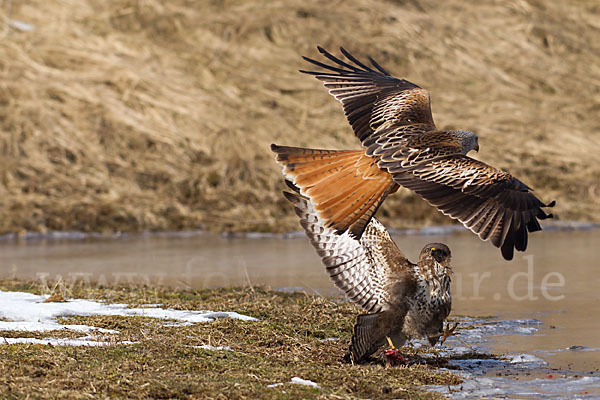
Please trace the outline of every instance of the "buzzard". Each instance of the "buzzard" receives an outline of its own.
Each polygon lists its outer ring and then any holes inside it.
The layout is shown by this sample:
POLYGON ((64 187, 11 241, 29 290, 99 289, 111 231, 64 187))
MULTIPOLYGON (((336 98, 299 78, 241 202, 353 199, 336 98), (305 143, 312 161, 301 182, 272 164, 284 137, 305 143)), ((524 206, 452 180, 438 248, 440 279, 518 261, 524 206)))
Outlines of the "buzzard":
POLYGON ((430 243, 423 248, 417 264, 410 262, 397 247, 386 229, 376 218, 371 218, 359 240, 350 231, 341 232, 329 227, 319 216, 310 199, 298 193, 299 189, 288 183, 296 192, 283 192, 287 199, 291 202, 310 241, 321 258, 332 280, 338 288, 344 291, 347 297, 368 312, 357 317, 349 355, 354 363, 362 363, 388 341, 391 345, 402 346, 408 338, 427 339, 433 347, 441 335, 445 337, 450 333, 443 334, 443 322, 451 311, 450 275, 452 271, 450 264, 451 256, 450 249, 443 243, 430 243))
POLYGON ((499 249, 506 260, 513 259, 514 249, 523 251, 527 248, 528 232, 542 230, 539 221, 553 216, 542 211, 544 207, 553 207, 555 202, 545 204, 532 194, 532 189, 508 173, 467 156, 471 150, 479 151, 478 135, 469 131, 437 129, 432 118, 429 95, 424 89, 406 80, 393 77, 370 57, 372 67, 365 65, 341 47, 341 52, 349 61, 343 61, 318 46, 318 51, 333 63, 327 64, 303 56, 305 60, 326 70, 322 72, 300 70, 323 81, 330 94, 342 103, 345 115, 364 149, 353 151, 319 150, 272 145, 272 149, 277 155, 277 161, 282 164, 285 177, 299 187, 302 194, 309 197, 325 226, 341 233, 348 230, 359 238, 373 215, 388 195, 395 192, 401 186, 412 190, 444 214, 459 221, 483 240, 488 240, 499 249))

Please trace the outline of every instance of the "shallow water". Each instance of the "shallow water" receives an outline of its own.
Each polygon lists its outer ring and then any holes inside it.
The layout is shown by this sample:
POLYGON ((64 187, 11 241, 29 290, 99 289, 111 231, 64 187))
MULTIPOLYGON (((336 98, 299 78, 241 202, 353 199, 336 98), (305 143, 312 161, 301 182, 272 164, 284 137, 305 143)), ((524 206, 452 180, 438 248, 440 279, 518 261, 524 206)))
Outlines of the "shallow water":
MULTIPOLYGON (((570 231, 545 231, 531 235, 528 252, 518 253, 512 262, 503 261, 499 250, 466 232, 431 235, 399 235, 394 238, 404 253, 414 262, 424 244, 444 241, 453 251, 453 315, 493 316, 501 320, 536 320, 534 333, 524 335, 512 332, 491 337, 485 344, 496 354, 533 354, 548 362, 552 368, 575 371, 598 371, 600 364, 600 320, 598 310, 600 303, 600 229, 570 231)), ((286 290, 304 290, 325 295, 340 295, 330 282, 320 261, 305 237, 301 234, 285 239, 279 237, 227 238, 208 234, 134 236, 107 239, 0 241, 0 275, 41 280, 51 287, 59 278, 70 284, 115 286, 119 284, 141 285, 146 284, 196 288, 235 285, 268 285, 286 290)))
MULTIPOLYGON (((490 353, 491 347, 508 336, 514 337, 533 338, 544 329, 544 323, 536 319, 512 320, 489 318, 481 318, 457 317, 463 328, 454 336, 449 338, 439 354, 449 359, 448 368, 463 377, 463 383, 453 386, 429 386, 430 390, 441 392, 448 397, 457 399, 492 398, 564 399, 562 398, 595 399, 600 398, 600 375, 595 371, 569 371, 556 368, 542 358, 530 353, 512 352, 503 354, 495 353, 495 358, 491 359, 484 356, 490 353)), ((566 352, 599 351, 590 348, 561 349, 566 352)))

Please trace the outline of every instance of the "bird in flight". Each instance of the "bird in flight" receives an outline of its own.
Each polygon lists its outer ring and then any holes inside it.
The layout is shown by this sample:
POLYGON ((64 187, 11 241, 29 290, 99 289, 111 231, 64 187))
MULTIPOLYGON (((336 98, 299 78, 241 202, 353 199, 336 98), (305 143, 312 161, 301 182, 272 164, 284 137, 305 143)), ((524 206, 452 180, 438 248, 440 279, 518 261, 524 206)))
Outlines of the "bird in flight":
POLYGON ((294 192, 284 192, 285 197, 291 202, 310 241, 320 256, 334 284, 345 293, 348 298, 368 312, 358 316, 350 348, 351 360, 356 363, 364 362, 383 345, 402 346, 407 339, 426 339, 433 346, 442 335, 445 339, 455 327, 444 333, 443 324, 451 309, 450 277, 452 270, 450 265, 451 257, 450 249, 443 243, 430 243, 423 248, 417 264, 410 262, 398 248, 383 225, 375 217, 370 220, 359 240, 348 231, 341 233, 329 227, 321 220, 310 199, 300 194, 298 188, 288 181, 294 192))
POLYGON ((300 193, 309 198, 324 225, 341 233, 347 230, 359 239, 372 217, 386 197, 402 187, 412 190, 444 214, 459 221, 483 240, 488 240, 499 249, 506 260, 513 259, 514 249, 525 252, 529 233, 542 230, 539 221, 553 216, 544 212, 543 207, 554 207, 555 201, 545 204, 532 193, 532 189, 510 174, 467 156, 471 150, 479 151, 478 136, 472 131, 438 130, 433 122, 428 91, 406 80, 395 78, 370 57, 371 66, 366 65, 341 48, 347 62, 318 47, 319 52, 329 60, 330 64, 303 57, 307 61, 325 71, 299 71, 315 76, 342 105, 348 121, 363 146, 362 150, 323 150, 271 145, 277 161, 282 165, 284 175, 300 189, 300 193))

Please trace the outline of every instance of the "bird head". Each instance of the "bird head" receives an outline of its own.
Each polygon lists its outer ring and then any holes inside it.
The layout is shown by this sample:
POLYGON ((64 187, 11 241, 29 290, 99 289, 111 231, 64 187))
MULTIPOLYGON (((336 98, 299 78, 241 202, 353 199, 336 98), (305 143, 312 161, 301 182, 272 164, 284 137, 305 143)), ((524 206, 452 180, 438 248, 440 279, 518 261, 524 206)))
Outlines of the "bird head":
POLYGON ((462 153, 465 155, 472 150, 479 151, 478 137, 475 132, 469 131, 453 131, 454 134, 459 141, 462 145, 462 153))
POLYGON ((433 259, 439 263, 449 263, 451 258, 451 252, 449 248, 445 244, 439 243, 430 243, 423 248, 420 255, 420 260, 429 259, 433 259))

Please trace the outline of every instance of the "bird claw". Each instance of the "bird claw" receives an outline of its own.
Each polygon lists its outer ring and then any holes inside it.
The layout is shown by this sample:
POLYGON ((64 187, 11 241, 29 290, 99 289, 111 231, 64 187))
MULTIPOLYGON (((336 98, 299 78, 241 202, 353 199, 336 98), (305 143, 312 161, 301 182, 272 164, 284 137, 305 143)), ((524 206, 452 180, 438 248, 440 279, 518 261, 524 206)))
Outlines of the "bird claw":
POLYGON ((457 321, 451 328, 449 323, 446 324, 445 329, 440 342, 440 346, 442 346, 448 337, 455 335, 455 331, 459 324, 457 321))

